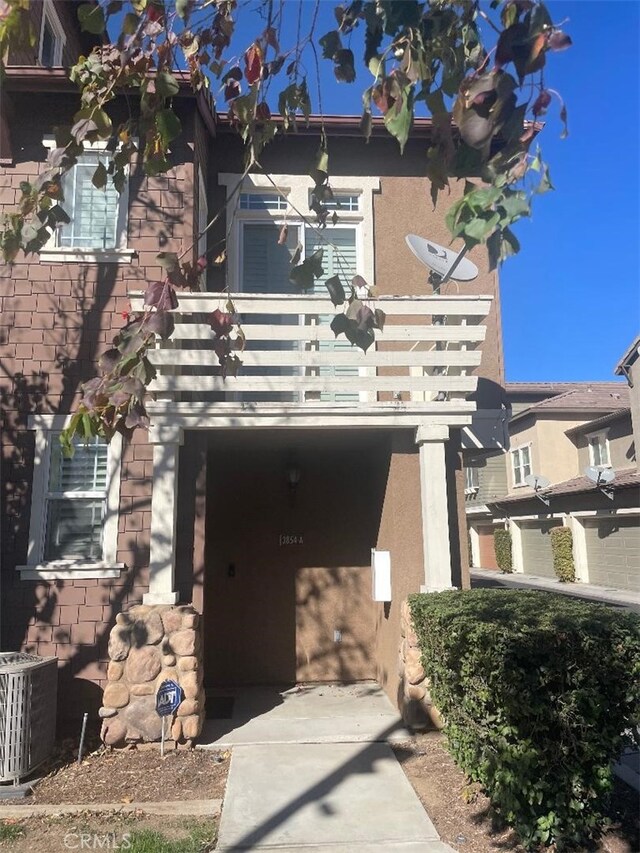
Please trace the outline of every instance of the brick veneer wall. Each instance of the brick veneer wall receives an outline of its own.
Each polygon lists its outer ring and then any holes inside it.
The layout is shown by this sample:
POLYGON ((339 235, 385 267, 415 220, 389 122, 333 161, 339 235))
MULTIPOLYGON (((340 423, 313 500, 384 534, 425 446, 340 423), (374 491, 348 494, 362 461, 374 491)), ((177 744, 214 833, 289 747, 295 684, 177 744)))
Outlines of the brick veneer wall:
MULTIPOLYGON (((193 147, 186 142, 174 155, 175 168, 165 176, 147 180, 134 163, 130 180, 128 246, 138 252, 131 265, 56 263, 40 263, 37 256, 19 257, 14 265, 0 267, 0 413, 2 418, 1 649, 26 649, 42 655, 56 654, 60 660, 60 714, 62 718, 96 710, 100 704, 100 688, 106 681, 107 639, 118 613, 141 601, 142 594, 147 590, 152 466, 152 447, 143 431, 137 431, 124 443, 117 560, 127 565, 119 579, 38 582, 22 580, 14 567, 26 563, 28 540, 35 435, 26 428, 29 413, 73 412, 79 400, 79 384, 95 375, 97 358, 109 346, 129 307, 127 292, 163 275, 155 256, 160 251, 181 251, 192 243, 193 147)), ((0 209, 9 211, 16 202, 20 181, 33 179, 43 169, 46 152, 40 140, 63 115, 67 120, 76 101, 67 96, 17 95, 16 113, 30 116, 30 125, 12 127, 13 166, 0 169, 0 209), (33 116, 42 118, 34 129, 33 116)), ((192 122, 189 114, 182 116, 187 139, 192 122)))

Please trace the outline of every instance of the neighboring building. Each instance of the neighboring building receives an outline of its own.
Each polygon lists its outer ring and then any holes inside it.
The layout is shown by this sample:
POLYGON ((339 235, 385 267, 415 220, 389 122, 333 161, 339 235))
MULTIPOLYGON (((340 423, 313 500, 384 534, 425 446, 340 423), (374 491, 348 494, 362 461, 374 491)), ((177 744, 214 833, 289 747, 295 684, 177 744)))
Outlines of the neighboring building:
MULTIPOLYGON (((207 686, 377 678, 394 700, 398 697, 397 655, 401 602, 411 592, 469 585, 460 445, 495 445, 503 379, 498 284, 481 247, 469 253, 481 271, 475 282, 448 284, 440 297, 429 297, 426 272, 405 246, 405 235, 416 230, 442 243, 449 242, 443 219, 450 197, 434 212, 429 195, 424 152, 431 124, 419 121, 401 160, 395 143, 378 124, 368 146, 359 135, 359 118, 327 117, 334 189, 341 203, 338 224, 327 227, 323 277, 315 294, 296 294, 287 278, 291 255, 298 242, 308 254, 323 242, 298 213, 308 211, 308 167, 318 146, 320 121, 276 141, 264 152, 263 164, 281 192, 261 173, 247 176, 236 198, 231 192, 243 171, 242 143, 227 121, 185 85, 175 104, 185 133, 173 150, 174 169, 159 178, 146 178, 134 164, 122 196, 90 186, 96 158, 109 156, 98 145, 74 168, 67 204, 73 221, 59 230, 40 257, 22 257, 2 272, 2 647, 59 656, 63 716, 97 708, 106 678, 108 635, 119 613, 142 601, 151 606, 190 601, 203 616, 205 673, 207 686), (174 345, 156 350, 150 430, 79 448, 72 461, 61 458, 56 436, 79 401, 79 384, 94 375, 96 361, 122 323, 122 312, 140 309, 145 283, 163 276, 155 255, 191 246, 206 222, 227 201, 227 214, 196 247, 216 257, 228 231, 227 263, 210 268, 200 293, 182 295, 174 345), (345 283, 356 271, 374 284, 388 323, 367 355, 336 341, 327 324, 334 312, 321 284, 338 272, 345 283), (227 284, 243 318, 249 343, 238 379, 220 377, 205 316, 227 301, 227 284), (371 548, 391 552, 392 601, 371 600, 371 548), (290 232, 286 246, 276 240, 285 218, 290 232)), ((32 57, 8 68, 2 99, 0 197, 4 210, 12 208, 20 182, 35 177, 44 167, 52 127, 71 116, 78 100, 63 68, 35 67, 32 57)), ((60 45, 53 44, 39 60, 40 66, 59 63, 60 45)), ((67 27, 61 57, 75 36, 67 27)), ((44 5, 52 21, 60 3, 44 5)))
POLYGON ((496 569, 492 531, 506 524, 512 535, 513 571, 541 577, 554 577, 550 536, 552 527, 564 525, 572 529, 576 576, 579 581, 620 589, 640 591, 640 484, 633 424, 638 419, 637 406, 634 414, 628 387, 620 382, 550 385, 531 383, 506 383, 512 414, 509 423, 510 447, 502 457, 503 494, 484 486, 480 470, 477 475, 478 495, 483 495, 484 505, 475 511, 467 505, 473 566, 496 569), (584 473, 587 468, 614 472, 612 483, 598 485, 584 473), (545 479, 538 496, 526 481, 531 474, 545 479))

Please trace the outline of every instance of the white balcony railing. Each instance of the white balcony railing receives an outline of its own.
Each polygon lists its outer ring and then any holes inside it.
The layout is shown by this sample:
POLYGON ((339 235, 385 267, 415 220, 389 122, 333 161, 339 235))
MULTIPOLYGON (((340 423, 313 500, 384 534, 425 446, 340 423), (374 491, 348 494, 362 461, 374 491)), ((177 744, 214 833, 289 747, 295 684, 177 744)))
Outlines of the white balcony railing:
MULTIPOLYGON (((211 402, 244 411, 317 409, 375 413, 390 410, 407 412, 451 410, 470 411, 475 407, 462 401, 476 388, 477 377, 468 373, 482 361, 479 346, 487 331, 481 322, 490 309, 491 297, 481 296, 380 297, 368 303, 386 313, 384 330, 375 332, 376 342, 366 353, 346 342, 343 335, 336 339, 329 323, 342 308, 334 309, 327 297, 233 294, 233 301, 248 342, 245 351, 239 354, 243 364, 237 376, 222 377, 207 316, 218 307, 224 312, 228 297, 224 294, 180 293, 173 336, 149 355, 159 374, 149 387, 163 411, 205 411, 211 402)), ((142 293, 130 293, 133 311, 143 310, 142 293)))

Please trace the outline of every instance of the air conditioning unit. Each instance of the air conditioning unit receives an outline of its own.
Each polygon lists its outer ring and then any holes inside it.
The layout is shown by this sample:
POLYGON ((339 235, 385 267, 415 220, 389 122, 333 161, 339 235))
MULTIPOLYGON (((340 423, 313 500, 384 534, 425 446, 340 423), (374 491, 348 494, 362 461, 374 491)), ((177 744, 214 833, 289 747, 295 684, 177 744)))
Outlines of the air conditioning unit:
POLYGON ((55 739, 57 690, 57 657, 44 658, 25 653, 0 653, 0 782, 11 782, 18 784, 20 779, 27 776, 51 755, 55 739))

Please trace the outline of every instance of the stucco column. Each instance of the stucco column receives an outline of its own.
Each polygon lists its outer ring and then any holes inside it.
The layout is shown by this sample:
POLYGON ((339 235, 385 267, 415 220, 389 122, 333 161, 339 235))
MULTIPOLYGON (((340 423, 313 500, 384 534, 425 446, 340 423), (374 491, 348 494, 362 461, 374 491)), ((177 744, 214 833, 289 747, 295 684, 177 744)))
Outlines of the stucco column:
POLYGON ((153 472, 151 516, 149 577, 149 592, 143 596, 143 603, 151 605, 175 604, 178 600, 178 594, 175 590, 175 555, 177 511, 179 449, 183 442, 183 432, 181 428, 151 427, 149 439, 153 446, 153 472))
POLYGON ((572 532, 572 547, 574 563, 576 581, 587 583, 589 582, 589 574, 588 557, 585 528, 583 520, 572 515, 565 515, 563 518, 563 526, 567 526, 572 532))
POLYGON ((512 571, 515 573, 524 573, 524 559, 522 541, 522 530, 520 524, 512 519, 508 519, 508 528, 511 534, 512 558, 512 571))
POLYGON ((416 442, 419 446, 424 575, 424 584, 421 588, 421 592, 434 592, 452 588, 452 572, 449 533, 449 519, 447 495, 447 476, 445 456, 445 442, 449 437, 449 427, 439 426, 419 426, 416 432, 416 442))

